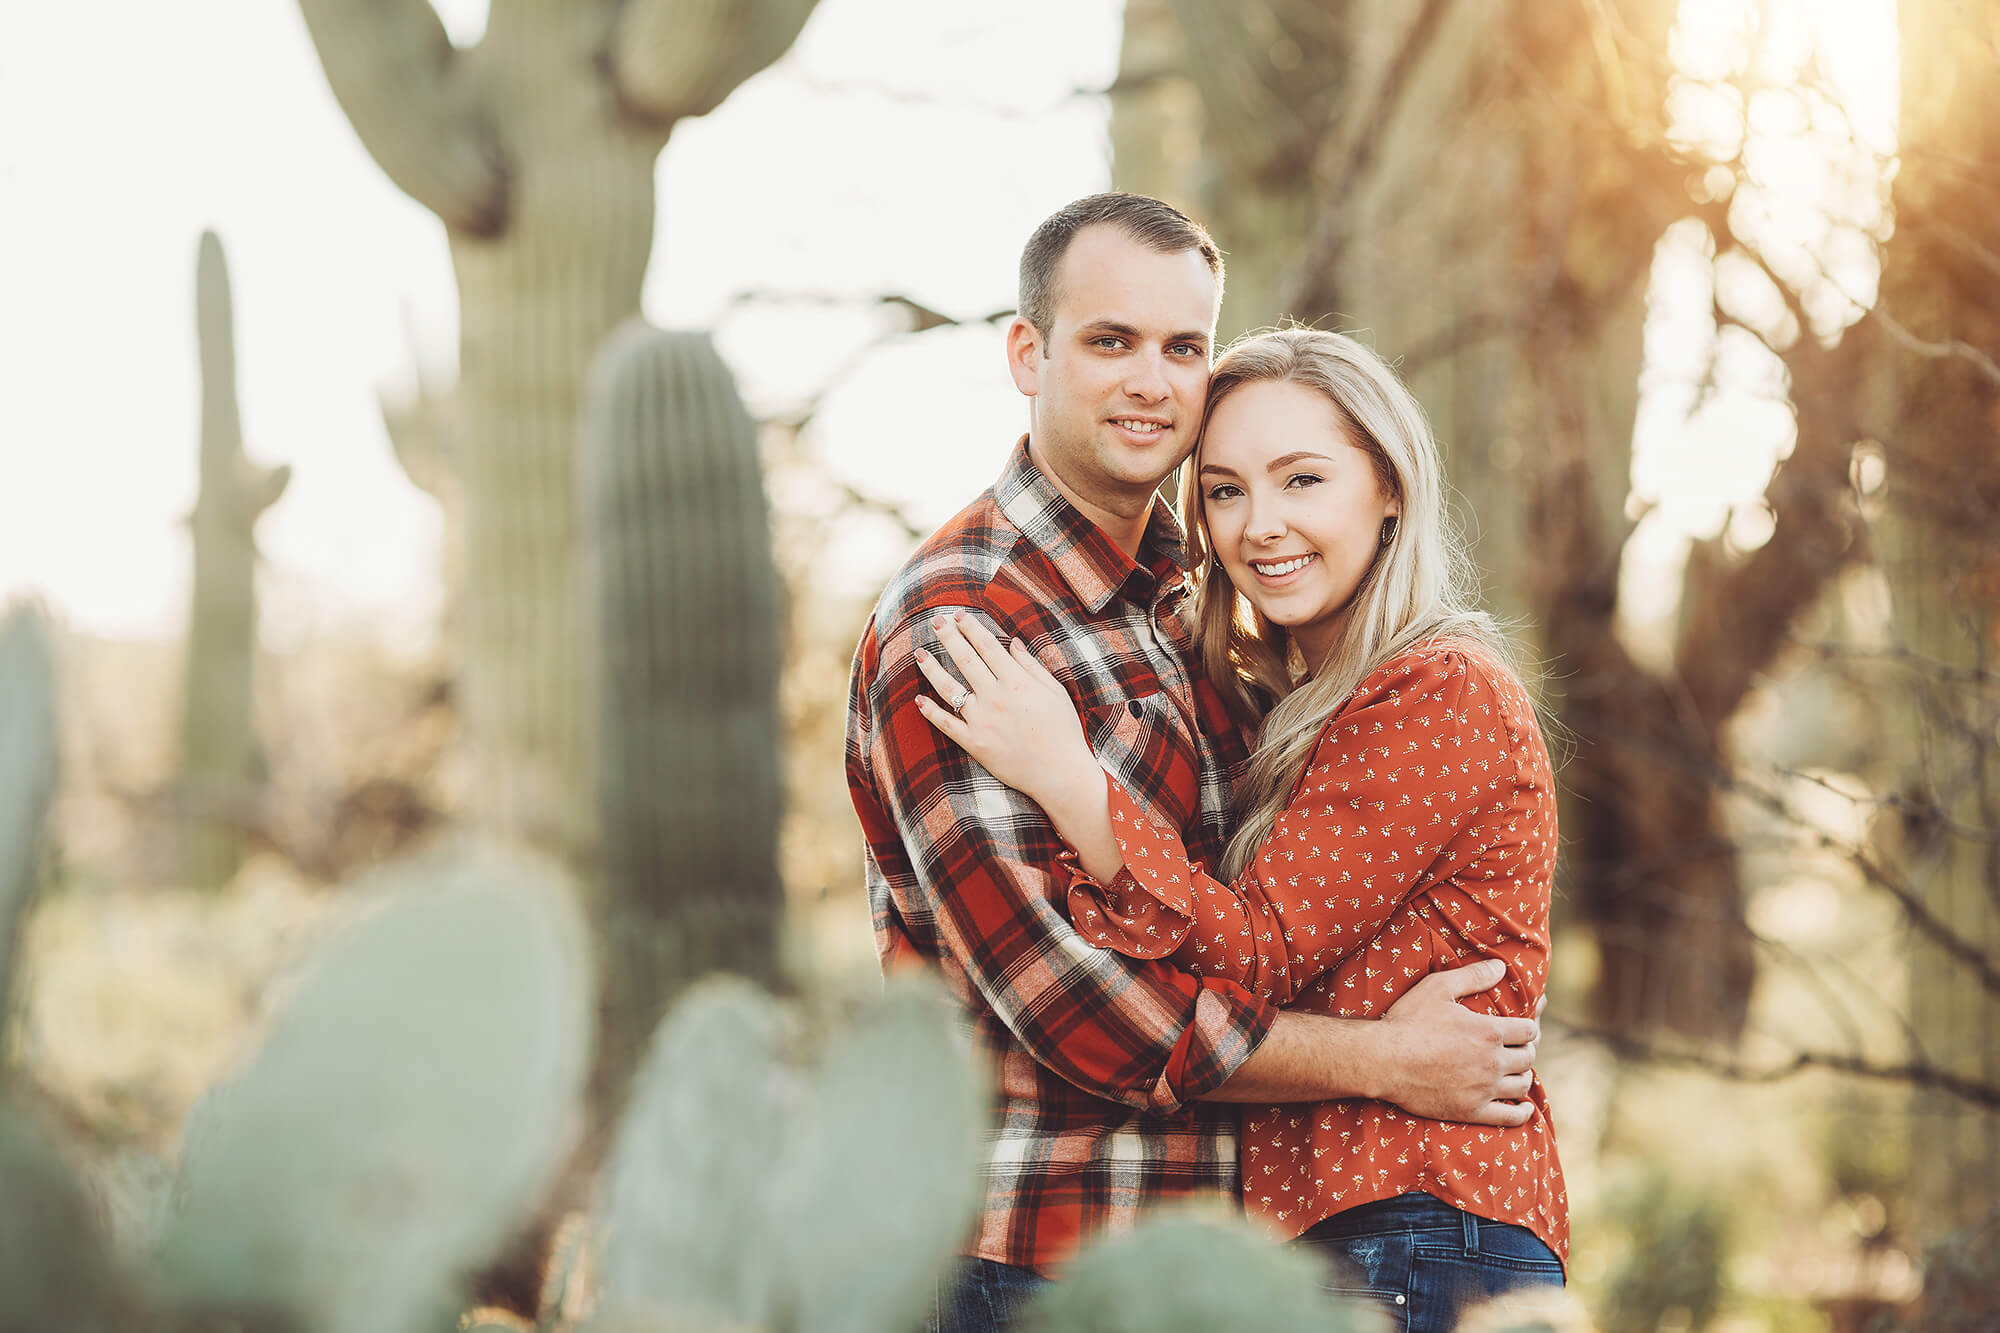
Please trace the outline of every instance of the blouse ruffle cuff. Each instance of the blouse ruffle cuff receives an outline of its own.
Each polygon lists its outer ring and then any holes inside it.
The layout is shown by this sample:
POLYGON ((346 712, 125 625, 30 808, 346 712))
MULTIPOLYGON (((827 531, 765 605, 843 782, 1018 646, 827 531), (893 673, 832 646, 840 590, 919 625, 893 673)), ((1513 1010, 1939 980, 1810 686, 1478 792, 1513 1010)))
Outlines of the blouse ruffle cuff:
POLYGON ((1179 836, 1158 826, 1113 777, 1107 776, 1107 791, 1113 828, 1125 865, 1108 885, 1085 872, 1072 849, 1065 848, 1060 857, 1071 873, 1066 902, 1074 928, 1090 944, 1136 958, 1154 960, 1169 957, 1187 936, 1194 920, 1191 878, 1186 853, 1179 836))

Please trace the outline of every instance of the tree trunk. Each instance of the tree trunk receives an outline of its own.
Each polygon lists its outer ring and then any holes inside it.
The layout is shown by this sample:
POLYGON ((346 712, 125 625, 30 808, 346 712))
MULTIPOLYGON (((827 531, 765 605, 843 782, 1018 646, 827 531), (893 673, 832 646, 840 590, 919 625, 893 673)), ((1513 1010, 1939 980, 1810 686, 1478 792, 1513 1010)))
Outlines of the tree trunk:
MULTIPOLYGON (((1897 631, 1918 664, 1900 677, 1908 686, 1901 794, 1909 811, 1901 830, 1902 856, 1928 910, 1988 960, 2000 959, 2000 566, 2000 290, 2000 56, 2000 23, 1943 0, 1906 0, 1901 10, 1903 83, 1902 168, 1895 185, 1896 234, 1882 278, 1880 310, 1902 335, 1878 329, 1875 389, 1883 402, 1883 567, 1891 585, 1897 631)), ((1912 1174, 1919 1214, 1933 1233, 1978 1222, 2000 1196, 2000 1115, 1927 1091, 1914 1105, 1912 1174)), ((2000 998, 1933 942, 1913 939, 1909 962, 1911 1022, 1931 1062, 1962 1077, 2000 1083, 2000 998)))

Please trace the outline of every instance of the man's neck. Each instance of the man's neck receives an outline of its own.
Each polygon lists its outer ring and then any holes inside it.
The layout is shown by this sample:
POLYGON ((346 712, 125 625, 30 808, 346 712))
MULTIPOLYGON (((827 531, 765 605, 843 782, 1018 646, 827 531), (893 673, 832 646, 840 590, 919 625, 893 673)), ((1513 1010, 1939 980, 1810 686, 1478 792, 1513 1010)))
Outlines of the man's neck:
POLYGON ((1053 468, 1031 434, 1028 443, 1029 458, 1055 488, 1087 519, 1100 529, 1122 551, 1136 563, 1149 523, 1154 497, 1150 492, 1132 513, 1125 513, 1083 495, 1053 468))

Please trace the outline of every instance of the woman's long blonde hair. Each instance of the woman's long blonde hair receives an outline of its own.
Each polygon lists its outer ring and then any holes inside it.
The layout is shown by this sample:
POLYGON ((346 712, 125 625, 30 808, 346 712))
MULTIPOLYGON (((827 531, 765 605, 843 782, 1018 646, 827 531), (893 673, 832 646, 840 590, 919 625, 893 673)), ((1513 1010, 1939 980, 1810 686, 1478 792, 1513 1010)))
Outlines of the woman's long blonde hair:
POLYGON ((1513 666, 1509 645, 1489 615, 1475 608, 1476 578, 1459 535, 1449 519, 1440 453, 1421 406, 1393 370, 1367 347, 1348 336, 1299 327, 1250 334, 1231 347, 1216 364, 1207 394, 1207 421, 1224 399, 1247 384, 1292 382, 1325 394, 1350 442, 1370 453, 1385 492, 1400 500, 1400 516, 1384 529, 1389 537, 1357 589, 1339 636, 1324 661, 1303 663, 1308 679, 1296 681, 1292 664, 1298 653, 1289 633, 1254 611, 1224 574, 1206 526, 1199 477, 1200 441, 1182 479, 1181 508, 1198 586, 1195 605, 1198 649, 1203 669, 1242 724, 1261 727, 1255 752, 1234 797, 1238 824, 1220 866, 1223 879, 1233 879, 1249 861, 1281 813, 1329 715, 1371 671, 1412 646, 1442 636, 1479 643, 1513 666))

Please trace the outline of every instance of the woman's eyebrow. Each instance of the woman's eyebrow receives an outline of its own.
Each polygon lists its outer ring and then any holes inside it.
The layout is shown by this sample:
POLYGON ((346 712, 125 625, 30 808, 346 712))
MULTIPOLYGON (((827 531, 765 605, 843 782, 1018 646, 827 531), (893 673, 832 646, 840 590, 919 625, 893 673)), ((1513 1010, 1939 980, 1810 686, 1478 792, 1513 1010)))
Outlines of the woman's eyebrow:
POLYGON ((1199 473, 1204 475, 1212 473, 1223 476, 1234 477, 1240 475, 1232 469, 1214 463, 1203 463, 1199 469, 1199 473))
POLYGON ((1304 459, 1317 459, 1328 462, 1335 461, 1329 456, 1311 451, 1294 451, 1273 460, 1267 466, 1267 471, 1276 471, 1291 464, 1304 459))

